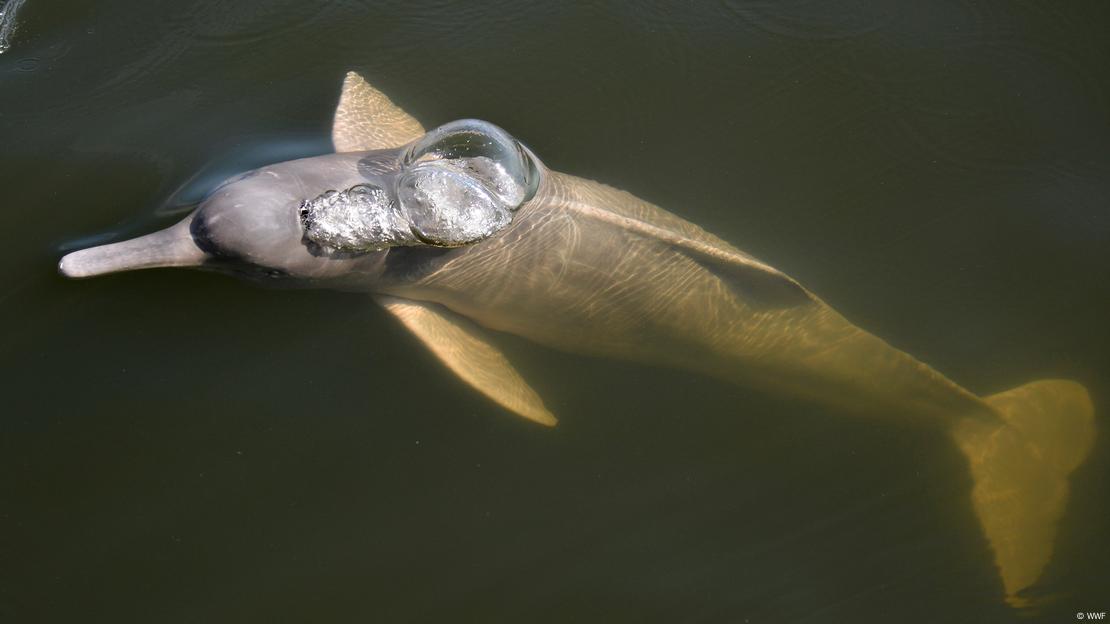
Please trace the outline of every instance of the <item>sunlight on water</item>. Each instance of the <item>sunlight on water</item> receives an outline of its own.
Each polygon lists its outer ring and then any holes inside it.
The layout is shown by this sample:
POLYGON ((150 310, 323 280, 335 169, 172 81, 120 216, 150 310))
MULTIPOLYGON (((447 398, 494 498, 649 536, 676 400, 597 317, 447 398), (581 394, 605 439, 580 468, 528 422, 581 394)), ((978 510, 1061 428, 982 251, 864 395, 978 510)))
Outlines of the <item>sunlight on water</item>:
POLYGON ((26 0, 7 0, 4 2, 0 2, 0 54, 10 48, 10 40, 15 31, 17 13, 26 0))

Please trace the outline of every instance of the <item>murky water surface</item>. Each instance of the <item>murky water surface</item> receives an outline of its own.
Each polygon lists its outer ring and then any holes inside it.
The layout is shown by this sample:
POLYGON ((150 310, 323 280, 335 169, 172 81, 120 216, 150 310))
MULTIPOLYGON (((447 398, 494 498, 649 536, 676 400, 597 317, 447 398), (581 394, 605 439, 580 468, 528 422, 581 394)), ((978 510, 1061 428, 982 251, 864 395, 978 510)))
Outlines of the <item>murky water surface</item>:
POLYGON ((1110 611, 1110 238, 1110 13, 1105 2, 866 2, 562 3, 27 0, 0 63, 0 205, 6 220, 0 247, 0 620, 15 622, 657 621, 661 622, 1006 621, 1014 618, 971 506, 968 466, 948 437, 933 428, 852 418, 804 401, 726 385, 692 374, 558 353, 507 335, 497 340, 562 422, 552 431, 515 418, 450 376, 400 325, 362 296, 328 292, 263 290, 211 274, 166 269, 72 283, 56 275, 54 263, 67 250, 140 234, 176 220, 221 179, 265 163, 325 153, 341 76, 355 68, 429 127, 464 116, 491 120, 521 138, 554 169, 609 182, 693 221, 798 279, 856 323, 984 395, 1047 376, 1077 379, 1090 389, 1102 434, 1076 474, 1051 561, 1029 595, 1041 601, 1043 621, 1075 621, 1077 612, 1110 611))

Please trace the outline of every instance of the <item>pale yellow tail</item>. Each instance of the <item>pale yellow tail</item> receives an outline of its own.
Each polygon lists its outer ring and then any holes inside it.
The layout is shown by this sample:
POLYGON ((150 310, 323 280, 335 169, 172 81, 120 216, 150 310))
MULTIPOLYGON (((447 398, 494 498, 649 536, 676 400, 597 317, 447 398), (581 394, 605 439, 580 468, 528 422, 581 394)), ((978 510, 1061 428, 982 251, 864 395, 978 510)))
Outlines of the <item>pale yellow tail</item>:
POLYGON ((973 506, 993 550, 1009 603, 1015 606, 1029 606, 1018 594, 1036 581, 1052 555, 1057 525, 1064 512, 1069 492, 1068 475, 1084 461, 1093 446, 1095 431, 1092 405, 1086 389, 1078 383, 1064 380, 1040 380, 985 398, 985 402, 1002 418, 1000 424, 968 419, 958 422, 951 433, 969 461, 974 484, 972 495, 973 506))

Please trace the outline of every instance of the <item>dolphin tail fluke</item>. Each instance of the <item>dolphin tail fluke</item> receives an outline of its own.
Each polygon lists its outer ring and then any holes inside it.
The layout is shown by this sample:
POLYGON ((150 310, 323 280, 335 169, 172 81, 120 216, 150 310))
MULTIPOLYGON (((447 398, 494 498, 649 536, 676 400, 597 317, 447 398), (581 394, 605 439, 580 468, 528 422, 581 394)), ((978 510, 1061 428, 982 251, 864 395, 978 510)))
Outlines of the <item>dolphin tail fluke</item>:
POLYGON ((1068 475, 1085 460, 1093 445, 1095 431, 1092 405, 1086 389, 1078 383, 1062 380, 1040 380, 988 397, 984 400, 1001 418, 1001 423, 989 423, 973 419, 960 420, 951 431, 956 443, 968 459, 974 483, 972 495, 973 506, 993 550, 1009 603, 1016 607, 1034 606, 1017 594, 1036 581, 1051 557, 1057 525, 1063 513, 1069 494, 1068 475))

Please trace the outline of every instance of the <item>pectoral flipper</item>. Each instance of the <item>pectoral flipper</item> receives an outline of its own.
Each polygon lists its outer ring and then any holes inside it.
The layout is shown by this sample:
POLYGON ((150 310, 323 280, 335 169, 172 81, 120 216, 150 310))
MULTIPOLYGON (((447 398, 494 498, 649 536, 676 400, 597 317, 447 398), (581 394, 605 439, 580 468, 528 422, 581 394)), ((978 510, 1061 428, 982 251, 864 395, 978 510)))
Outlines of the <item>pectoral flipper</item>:
POLYGON ((425 344, 440 361, 467 383, 502 406, 523 417, 546 426, 554 426, 558 421, 545 406, 539 396, 528 384, 499 350, 489 342, 480 329, 472 323, 437 305, 384 296, 377 298, 378 302, 396 317, 425 344))

